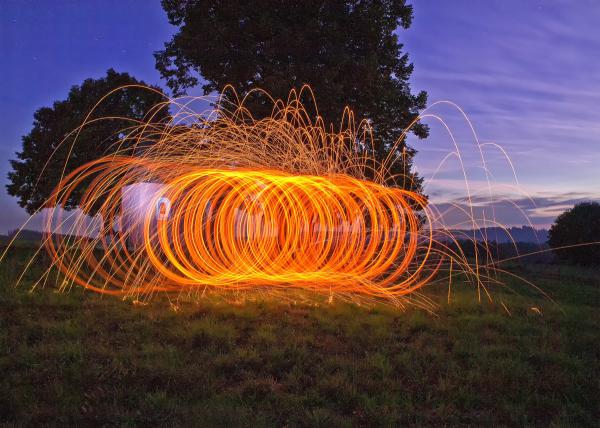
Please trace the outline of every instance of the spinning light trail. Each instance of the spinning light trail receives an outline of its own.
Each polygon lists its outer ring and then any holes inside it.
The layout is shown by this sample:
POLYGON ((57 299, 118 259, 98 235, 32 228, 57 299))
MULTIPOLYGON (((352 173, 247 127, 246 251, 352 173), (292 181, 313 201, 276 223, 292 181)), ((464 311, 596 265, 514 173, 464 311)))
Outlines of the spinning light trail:
POLYGON ((461 249, 435 237, 432 214, 426 198, 413 190, 411 174, 398 173, 397 165, 405 165, 402 141, 408 128, 384 160, 377 157, 369 122, 355 125, 351 111, 345 110, 339 131, 328 130, 317 114, 311 116, 300 100, 310 89, 305 88, 299 93, 292 91, 287 102, 273 101, 273 114, 266 119, 255 120, 244 106, 244 99, 228 111, 222 104, 209 115, 196 115, 185 102, 177 104, 179 111, 169 124, 154 123, 150 114, 148 121, 126 130, 116 153, 80 167, 63 178, 47 202, 44 247, 53 260, 42 281, 57 267, 63 290, 75 285, 101 293, 146 300, 156 293, 196 296, 207 294, 257 293, 290 298, 290 289, 302 292, 305 296, 334 295, 353 300, 385 300, 401 305, 401 298, 438 279, 442 272, 447 280, 460 271, 479 285, 494 277, 484 265, 469 263, 461 249), (77 212, 63 210, 72 194, 82 194, 77 212), (125 156, 122 147, 135 148, 136 156, 125 156), (135 203, 140 189, 150 189, 135 203))
POLYGON ((431 239, 422 239, 416 207, 422 210, 426 208, 426 198, 416 193, 343 176, 295 176, 276 171, 193 169, 181 171, 176 165, 154 164, 138 159, 113 157, 99 160, 76 171, 64 179, 59 198, 52 204, 63 205, 77 185, 94 176, 83 199, 82 210, 87 210, 103 194, 100 214, 112 224, 124 218, 120 209, 121 189, 136 178, 135 171, 150 170, 159 177, 161 170, 180 170, 149 201, 145 216, 127 228, 143 233, 143 244, 132 252, 127 244, 127 233, 116 233, 114 229, 103 230, 102 239, 51 239, 45 244, 61 271, 69 278, 86 288, 110 294, 150 293, 154 291, 178 291, 196 287, 209 287, 226 291, 252 289, 258 286, 303 288, 311 290, 362 294, 374 297, 395 297, 409 293, 427 282, 436 269, 430 269, 431 239), (173 201, 169 211, 156 214, 154 208, 163 200, 173 201), (103 249, 96 255, 99 242, 103 249))

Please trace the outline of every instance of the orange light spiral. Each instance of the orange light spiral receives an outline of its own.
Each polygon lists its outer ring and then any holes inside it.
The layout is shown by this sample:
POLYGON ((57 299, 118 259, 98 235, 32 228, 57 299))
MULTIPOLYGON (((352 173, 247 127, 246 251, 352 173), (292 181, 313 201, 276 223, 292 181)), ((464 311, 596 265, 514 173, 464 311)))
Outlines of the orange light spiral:
POLYGON ((62 290, 76 284, 101 293, 144 299, 158 292, 180 293, 277 292, 292 289, 324 294, 395 300, 427 284, 443 264, 444 254, 435 248, 426 197, 410 190, 412 177, 390 173, 393 162, 402 162, 403 150, 392 149, 387 159, 377 159, 369 122, 354 125, 352 112, 345 110, 340 132, 328 131, 318 115, 313 120, 299 99, 304 94, 292 92, 287 103, 275 100, 272 116, 256 121, 244 107, 243 99, 232 111, 218 110, 216 115, 193 115, 184 103, 172 122, 163 126, 149 122, 132 128, 122 140, 143 147, 136 156, 112 155, 83 165, 64 177, 47 202, 45 248, 64 277, 62 290), (78 212, 66 211, 71 197, 78 196, 78 212), (392 188, 388 184, 402 182, 406 185, 392 188), (195 123, 180 126, 175 121, 195 123))
MULTIPOLYGON (((291 287, 342 293, 357 293, 374 297, 392 297, 404 295, 424 284, 434 271, 427 263, 431 252, 431 240, 423 237, 415 207, 425 209, 426 198, 415 193, 341 175, 329 177, 292 175, 277 171, 204 169, 183 171, 163 184, 148 202, 145 213, 123 233, 114 228, 102 229, 103 237, 94 239, 78 238, 77 245, 58 234, 47 242, 47 250, 54 256, 61 271, 80 285, 103 293, 116 294, 147 293, 209 287, 222 290, 247 290, 262 286, 281 288, 291 287), (143 245, 132 249, 128 242, 135 230, 143 233, 143 245), (171 201, 170 211, 157 213, 155 208, 161 200, 171 201), (103 250, 96 256, 99 241, 103 250)), ((167 165, 130 158, 105 158, 79 169, 66 178, 57 192, 56 206, 64 205, 70 194, 80 183, 92 179, 83 197, 82 209, 88 209, 102 196, 101 215, 112 224, 128 216, 121 207, 122 190, 137 180, 135 172, 152 170, 159 174, 167 165)), ((65 220, 60 216, 48 217, 48 229, 55 229, 65 220)))

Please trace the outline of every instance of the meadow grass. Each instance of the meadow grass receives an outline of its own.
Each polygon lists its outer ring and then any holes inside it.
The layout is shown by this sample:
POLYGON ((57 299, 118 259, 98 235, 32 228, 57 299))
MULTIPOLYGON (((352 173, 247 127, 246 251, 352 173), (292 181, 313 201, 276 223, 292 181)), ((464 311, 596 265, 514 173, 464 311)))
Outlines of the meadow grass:
POLYGON ((49 288, 27 291, 45 263, 37 261, 18 289, 13 286, 31 250, 16 248, 0 266, 0 420, 4 425, 235 426, 419 426, 468 425, 595 426, 599 420, 600 294, 599 278, 576 269, 545 267, 514 267, 515 271, 533 281, 559 303, 559 307, 533 289, 507 277, 505 281, 516 293, 500 289, 492 290, 495 303, 479 303, 474 288, 455 284, 448 306, 445 286, 425 291, 441 304, 434 315, 413 307, 403 311, 379 305, 366 308, 336 301, 318 306, 283 304, 266 300, 233 306, 209 299, 197 304, 182 304, 178 312, 173 311, 166 300, 158 298, 149 306, 134 306, 129 302, 75 290, 64 295, 49 288), (511 315, 498 303, 501 299, 509 308, 511 315))

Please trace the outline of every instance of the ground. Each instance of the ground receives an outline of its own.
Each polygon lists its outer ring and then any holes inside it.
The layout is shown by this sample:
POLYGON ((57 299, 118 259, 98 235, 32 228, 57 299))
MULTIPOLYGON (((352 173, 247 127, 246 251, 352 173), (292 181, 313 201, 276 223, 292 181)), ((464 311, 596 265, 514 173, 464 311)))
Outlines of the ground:
POLYGON ((469 425, 593 426, 599 421, 600 281, 595 273, 561 266, 533 266, 512 268, 546 291, 558 304, 508 277, 504 280, 517 294, 495 289, 495 303, 479 303, 474 289, 455 284, 450 305, 446 304, 446 288, 426 290, 440 305, 433 315, 413 307, 403 311, 379 305, 366 309, 334 300, 316 307, 262 301, 233 306, 211 301, 184 305, 175 313, 163 298, 148 306, 135 306, 119 299, 74 291, 63 295, 48 288, 27 292, 40 265, 36 263, 18 288, 13 287, 29 250, 20 248, 11 251, 0 266, 0 421, 7 425, 49 425, 191 426, 412 426, 469 425), (506 302, 510 316, 498 300, 506 302))

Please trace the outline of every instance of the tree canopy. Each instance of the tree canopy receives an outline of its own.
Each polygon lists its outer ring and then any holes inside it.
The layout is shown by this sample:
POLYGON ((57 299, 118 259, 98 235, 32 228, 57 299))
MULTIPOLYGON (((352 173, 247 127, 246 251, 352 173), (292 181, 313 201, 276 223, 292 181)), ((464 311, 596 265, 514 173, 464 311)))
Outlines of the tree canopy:
POLYGON ((549 231, 549 245, 555 249, 555 254, 559 260, 569 263, 583 265, 600 265, 600 244, 577 246, 579 244, 587 244, 600 242, 600 204, 596 202, 584 202, 576 205, 572 208, 559 215, 549 231), (575 247, 567 247, 573 245, 575 247))
MULTIPOLYGON (((34 114, 33 128, 30 133, 22 137, 22 151, 16 153, 17 159, 11 160, 12 170, 8 175, 9 181, 7 188, 9 194, 18 198, 19 205, 25 208, 30 215, 42 207, 62 177, 77 168, 104 155, 113 153, 118 149, 121 154, 131 154, 135 143, 133 139, 122 139, 127 130, 138 125, 138 121, 146 120, 161 122, 169 117, 168 109, 155 107, 165 100, 159 88, 154 88, 156 92, 146 88, 131 86, 115 91, 94 108, 101 99, 115 89, 130 85, 147 85, 126 73, 119 73, 109 68, 105 77, 98 79, 87 79, 79 86, 73 86, 65 100, 54 102, 53 106, 40 108, 34 114), (79 133, 73 131, 82 125, 93 108, 94 110, 79 133)), ((71 195, 66 208, 71 209, 76 207, 85 188, 84 185, 71 195)))
MULTIPOLYGON (((201 83, 205 94, 223 90, 230 83, 241 97, 254 88, 265 89, 272 97, 286 99, 290 90, 309 83, 317 97, 319 113, 327 124, 339 124, 345 106, 351 106, 358 120, 367 119, 373 127, 377 156, 382 159, 389 154, 392 145, 426 105, 427 96, 424 91, 412 95, 408 80, 414 68, 398 39, 398 28, 407 29, 412 22, 412 7, 403 0, 303 1, 267 0, 258 4, 241 0, 216 1, 190 0, 162 0, 169 22, 180 29, 161 51, 155 53, 157 68, 175 94, 179 95, 201 83)), ((393 173, 406 173, 412 188, 420 188, 420 180, 410 173, 410 165, 414 151, 403 144, 398 145, 398 154, 402 153, 404 162, 397 163, 393 173)), ((255 117, 267 116, 271 111, 271 105, 265 97, 254 92, 246 104, 255 117)), ((425 138, 428 130, 424 124, 418 124, 412 130, 418 137, 425 138)))

